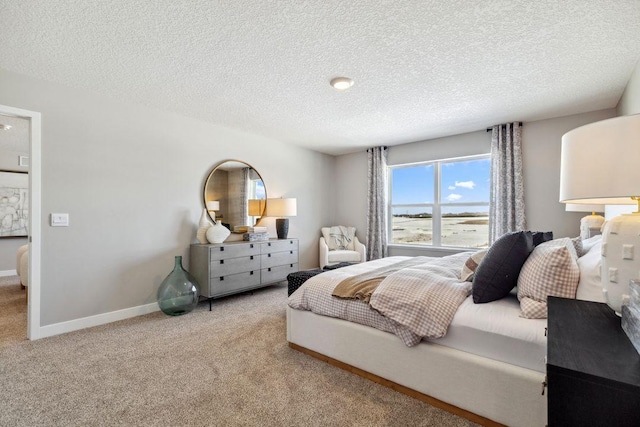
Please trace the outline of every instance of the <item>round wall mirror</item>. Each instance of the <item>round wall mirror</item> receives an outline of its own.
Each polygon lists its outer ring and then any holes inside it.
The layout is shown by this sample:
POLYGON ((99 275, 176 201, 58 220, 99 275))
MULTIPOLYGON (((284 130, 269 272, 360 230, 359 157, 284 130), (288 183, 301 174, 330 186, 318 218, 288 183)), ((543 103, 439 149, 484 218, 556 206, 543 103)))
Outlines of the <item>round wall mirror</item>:
POLYGON ((216 221, 220 221, 233 232, 247 232, 242 227, 254 226, 261 218, 265 212, 267 195, 264 183, 259 173, 251 166, 241 161, 235 160, 229 160, 218 164, 207 177, 204 187, 203 198, 210 217, 216 221))

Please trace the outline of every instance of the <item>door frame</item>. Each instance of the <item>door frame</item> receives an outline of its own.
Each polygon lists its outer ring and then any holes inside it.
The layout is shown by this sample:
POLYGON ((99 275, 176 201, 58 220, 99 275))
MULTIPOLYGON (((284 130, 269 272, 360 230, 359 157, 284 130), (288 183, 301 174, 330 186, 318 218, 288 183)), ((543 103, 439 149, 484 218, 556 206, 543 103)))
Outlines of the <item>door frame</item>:
POLYGON ((41 200, 41 114, 37 112, 21 109, 0 104, 0 114, 22 118, 29 120, 30 125, 29 158, 29 251, 28 276, 29 277, 27 323, 27 339, 34 340, 41 337, 40 311, 41 307, 41 200))

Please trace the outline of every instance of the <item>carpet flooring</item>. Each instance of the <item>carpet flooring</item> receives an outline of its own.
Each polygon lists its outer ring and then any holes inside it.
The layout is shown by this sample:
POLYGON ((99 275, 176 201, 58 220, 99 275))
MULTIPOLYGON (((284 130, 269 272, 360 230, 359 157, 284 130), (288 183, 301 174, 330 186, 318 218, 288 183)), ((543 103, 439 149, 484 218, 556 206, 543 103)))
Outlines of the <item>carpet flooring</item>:
POLYGON ((0 348, 26 340, 27 328, 27 311, 26 290, 20 288, 19 276, 5 276, 0 278, 0 348))
POLYGON ((288 347, 285 336, 286 287, 280 285, 215 301, 212 313, 203 301, 194 312, 178 317, 169 317, 159 312, 123 321, 35 341, 24 341, 0 348, 0 425, 5 426, 283 426, 472 426, 471 422, 305 355, 288 347))

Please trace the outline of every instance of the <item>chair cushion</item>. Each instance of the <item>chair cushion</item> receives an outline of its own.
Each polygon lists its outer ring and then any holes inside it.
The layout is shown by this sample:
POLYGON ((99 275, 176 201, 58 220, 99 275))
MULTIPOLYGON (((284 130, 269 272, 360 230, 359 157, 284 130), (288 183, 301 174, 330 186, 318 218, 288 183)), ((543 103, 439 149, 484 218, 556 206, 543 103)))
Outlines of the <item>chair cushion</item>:
POLYGON ((330 251, 337 250, 355 250, 355 245, 354 241, 356 229, 355 227, 334 226, 330 227, 324 227, 320 229, 330 251), (337 233, 339 231, 338 228, 346 235, 351 239, 343 248, 339 243, 338 239, 332 236, 333 233, 337 233))
POLYGON ((341 262, 361 262, 361 254, 355 251, 345 250, 331 250, 328 254, 328 260, 330 263, 341 262))

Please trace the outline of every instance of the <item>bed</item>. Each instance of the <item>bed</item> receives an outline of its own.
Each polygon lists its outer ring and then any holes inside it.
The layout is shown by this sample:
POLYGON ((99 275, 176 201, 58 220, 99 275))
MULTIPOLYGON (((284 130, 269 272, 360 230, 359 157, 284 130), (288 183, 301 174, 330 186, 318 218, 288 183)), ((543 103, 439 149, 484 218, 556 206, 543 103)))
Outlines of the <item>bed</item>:
MULTIPOLYGON (((381 266, 405 261, 408 257, 391 257, 348 267, 314 276, 290 296, 287 311, 287 339, 291 347, 449 411, 484 425, 544 426, 547 420, 546 397, 543 393, 545 378, 546 335, 546 319, 527 319, 520 317, 521 307, 515 292, 489 304, 474 304, 471 296, 466 297, 457 309, 444 337, 423 339, 409 347, 406 339, 400 339, 393 321, 377 319, 376 327, 368 326, 362 315, 366 303, 359 301, 339 301, 337 310, 344 319, 308 306, 309 301, 319 298, 314 293, 330 290, 347 277, 358 275, 381 266)), ((599 285, 599 262, 600 248, 598 238, 585 243, 584 256, 575 259, 582 273, 578 287, 577 298, 601 301, 599 285)), ((468 258, 470 254, 458 254, 455 263, 468 258)))

